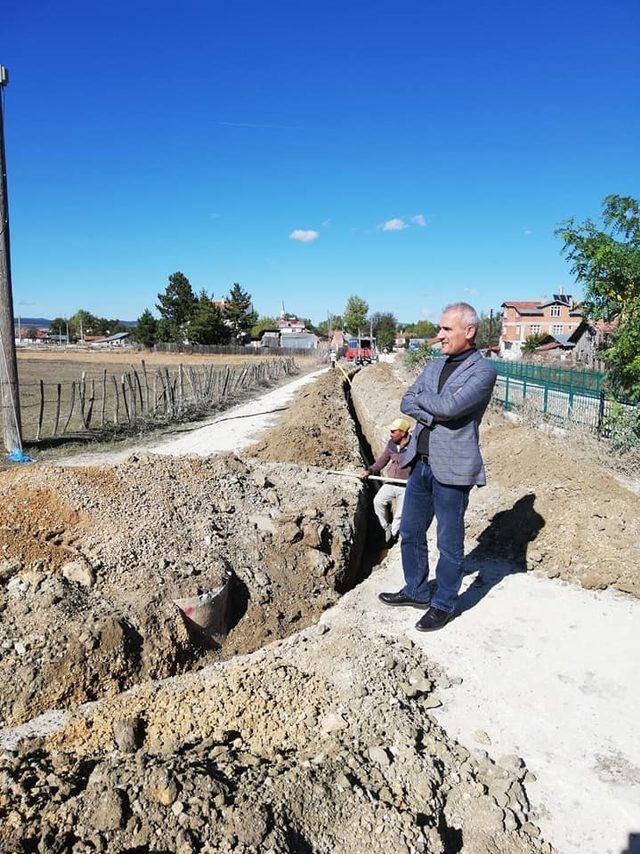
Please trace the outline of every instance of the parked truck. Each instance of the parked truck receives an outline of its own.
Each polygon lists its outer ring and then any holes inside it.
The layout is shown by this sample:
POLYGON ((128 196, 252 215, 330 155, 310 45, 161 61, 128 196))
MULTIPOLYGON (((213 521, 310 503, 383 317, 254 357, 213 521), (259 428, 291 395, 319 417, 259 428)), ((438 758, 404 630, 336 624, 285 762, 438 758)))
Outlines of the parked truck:
POLYGON ((354 336, 348 339, 347 346, 345 352, 345 359, 359 365, 368 364, 378 360, 378 357, 375 338, 368 336, 354 336))

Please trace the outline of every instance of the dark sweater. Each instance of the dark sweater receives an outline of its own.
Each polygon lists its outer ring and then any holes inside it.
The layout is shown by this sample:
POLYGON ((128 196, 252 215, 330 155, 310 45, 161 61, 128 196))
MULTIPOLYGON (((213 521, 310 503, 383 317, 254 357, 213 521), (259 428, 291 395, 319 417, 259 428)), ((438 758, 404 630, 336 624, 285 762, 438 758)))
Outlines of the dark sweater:
MULTIPOLYGON (((440 374, 438 384, 438 394, 442 391, 444 385, 449 377, 459 366, 464 361, 475 352, 475 348, 470 348, 447 358, 440 374)), ((430 432, 434 428, 425 426, 418 438, 417 449, 417 454, 428 456, 430 432)))

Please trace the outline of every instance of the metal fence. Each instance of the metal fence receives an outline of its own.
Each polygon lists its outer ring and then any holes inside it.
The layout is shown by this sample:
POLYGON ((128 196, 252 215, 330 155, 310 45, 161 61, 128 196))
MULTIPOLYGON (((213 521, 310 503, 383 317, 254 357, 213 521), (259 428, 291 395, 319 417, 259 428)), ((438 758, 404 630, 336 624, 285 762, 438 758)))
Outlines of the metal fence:
POLYGON ((144 362, 117 374, 106 369, 93 373, 83 372, 78 379, 55 382, 42 380, 20 383, 20 403, 25 441, 108 433, 192 418, 232 401, 244 390, 269 385, 297 371, 294 359, 287 357, 230 365, 212 365, 159 367, 148 368, 144 362))
POLYGON ((545 365, 522 361, 496 360, 491 360, 499 375, 528 382, 533 382, 546 385, 551 388, 556 388, 577 393, 598 394, 604 389, 604 374, 600 371, 545 365))
POLYGON ((601 390, 597 392, 582 388, 578 390, 573 386, 562 386, 556 383, 541 380, 521 379, 499 374, 493 393, 493 399, 502 405, 505 410, 522 409, 528 405, 549 419, 559 423, 568 422, 585 427, 605 437, 608 435, 608 419, 615 411, 626 410, 633 410, 638 407, 630 401, 609 397, 601 390))

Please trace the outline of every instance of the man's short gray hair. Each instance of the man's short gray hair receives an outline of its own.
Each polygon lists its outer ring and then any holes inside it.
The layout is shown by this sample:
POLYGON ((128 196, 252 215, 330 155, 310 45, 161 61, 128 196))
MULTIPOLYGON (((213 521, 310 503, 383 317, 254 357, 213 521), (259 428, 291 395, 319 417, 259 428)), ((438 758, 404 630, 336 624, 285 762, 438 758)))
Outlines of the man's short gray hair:
POLYGON ((467 303, 463 302, 458 302, 445 306, 443 313, 452 312, 459 314, 465 326, 474 326, 477 331, 480 321, 478 315, 474 307, 467 303))

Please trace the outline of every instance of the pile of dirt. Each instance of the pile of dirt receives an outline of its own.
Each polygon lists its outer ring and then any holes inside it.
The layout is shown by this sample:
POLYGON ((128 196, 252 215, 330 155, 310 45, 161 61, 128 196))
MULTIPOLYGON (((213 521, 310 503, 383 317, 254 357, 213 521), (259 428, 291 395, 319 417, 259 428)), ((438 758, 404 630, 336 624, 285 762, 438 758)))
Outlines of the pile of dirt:
POLYGON ((58 730, 44 738, 27 740, 0 758, 0 849, 16 851, 72 851, 283 852, 300 851, 447 852, 463 849, 474 854, 509 854, 552 851, 531 819, 523 783, 528 773, 519 757, 505 757, 496 765, 482 753, 473 754, 449 739, 429 715, 448 682, 437 669, 426 665, 409 640, 391 644, 385 639, 319 625, 255 653, 173 681, 143 686, 70 715, 58 730))
MULTIPOLYGON (((319 470, 226 455, 206 459, 146 455, 133 456, 120 465, 88 468, 39 467, 10 471, 0 476, 0 497, 2 532, 0 566, 0 722, 14 725, 52 708, 62 708, 117 693, 144 680, 166 677, 259 647, 309 625, 353 583, 359 571, 365 524, 365 492, 357 481, 345 481, 337 493, 334 480, 319 470), (175 600, 201 596, 222 588, 227 591, 222 630, 204 635, 176 605, 175 600)), ((358 444, 349 420, 341 425, 342 440, 353 449, 358 444)), ((322 389, 315 406, 319 414, 328 402, 322 389)))
POLYGON ((263 460, 285 462, 316 466, 327 469, 342 469, 355 466, 361 468, 362 461, 357 440, 355 436, 343 388, 343 377, 335 370, 322 375, 311 387, 301 391, 292 407, 283 416, 276 427, 252 447, 250 453, 263 460))
MULTIPOLYGON (((594 455, 590 456, 583 446, 572 442, 571 432, 564 436, 549 435, 536 427, 508 420, 499 410, 489 410, 481 428, 481 447, 487 470, 487 487, 472 490, 467 518, 468 551, 471 558, 505 558, 515 570, 538 569, 550 576, 578 582, 587 589, 613 587, 640 597, 640 510, 637 496, 612 475, 594 455)), ((391 364, 380 364, 361 371, 353 380, 353 400, 361 425, 371 444, 379 448, 386 435, 381 436, 378 425, 386 423, 398 413, 400 400, 412 378, 391 364)))

